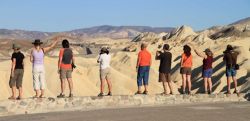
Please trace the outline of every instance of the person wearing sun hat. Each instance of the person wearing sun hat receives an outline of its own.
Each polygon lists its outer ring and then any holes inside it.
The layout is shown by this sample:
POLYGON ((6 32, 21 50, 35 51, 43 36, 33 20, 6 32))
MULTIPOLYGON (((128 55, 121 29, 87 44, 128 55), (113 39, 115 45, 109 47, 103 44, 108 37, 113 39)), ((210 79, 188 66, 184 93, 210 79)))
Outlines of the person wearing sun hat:
POLYGON ((234 92, 235 93, 238 95, 240 94, 238 90, 237 89, 237 80, 236 76, 237 72, 237 66, 238 66, 237 62, 237 58, 239 54, 237 51, 235 51, 232 45, 227 45, 226 50, 222 53, 224 53, 224 57, 223 59, 226 64, 226 69, 227 85, 227 94, 231 94, 230 90, 231 88, 231 79, 233 80, 235 89, 234 92))
POLYGON ((104 96, 104 85, 105 81, 107 82, 109 91, 107 95, 110 96, 112 96, 112 87, 110 75, 110 65, 111 57, 109 53, 108 47, 102 47, 102 50, 101 48, 100 54, 98 58, 97 62, 100 63, 100 78, 101 82, 100 89, 100 94, 99 92, 98 96, 104 96))
POLYGON ((10 78, 9 85, 12 91, 12 96, 8 98, 10 99, 14 99, 12 100, 18 99, 18 100, 22 99, 22 83, 24 71, 24 61, 23 61, 25 57, 23 53, 20 50, 21 46, 17 44, 13 44, 12 47, 13 51, 14 51, 11 58, 12 62, 10 78), (17 98, 16 95, 16 90, 17 88, 19 92, 19 96, 17 98))
POLYGON ((33 42, 32 43, 34 46, 34 48, 32 48, 30 56, 30 60, 32 64, 32 67, 33 85, 36 95, 35 94, 34 98, 43 98, 44 96, 44 91, 46 87, 45 75, 44 60, 45 53, 54 48, 59 40, 57 37, 56 39, 50 46, 42 48, 41 45, 42 44, 44 43, 39 39, 37 39, 33 42))
POLYGON ((212 66, 213 60, 213 54, 211 50, 208 48, 204 50, 206 51, 202 51, 205 53, 199 52, 194 46, 194 50, 195 52, 198 56, 203 58, 203 65, 202 74, 204 82, 204 83, 205 94, 212 94, 212 79, 211 79, 213 72, 212 66))

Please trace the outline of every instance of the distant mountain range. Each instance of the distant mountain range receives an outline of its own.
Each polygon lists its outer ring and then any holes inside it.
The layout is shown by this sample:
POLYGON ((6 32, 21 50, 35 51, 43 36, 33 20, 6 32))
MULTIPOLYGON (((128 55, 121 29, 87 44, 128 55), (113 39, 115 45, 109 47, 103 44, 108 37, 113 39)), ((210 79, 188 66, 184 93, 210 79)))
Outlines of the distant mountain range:
MULTIPOLYGON (((14 39, 31 40, 39 38, 40 39, 45 39, 50 37, 56 34, 62 34, 72 36, 83 39, 89 38, 93 38, 104 37, 115 39, 132 38, 136 37, 139 34, 143 32, 152 32, 157 33, 166 32, 170 32, 176 28, 168 27, 159 27, 139 26, 118 26, 102 25, 104 26, 99 26, 87 28, 72 30, 73 31, 57 32, 46 32, 34 31, 16 30, 0 29, 0 39, 14 39)), ((225 25, 224 27, 232 26, 236 26, 242 28, 249 28, 250 22, 250 17, 248 17, 232 23, 233 24, 225 25)), ((219 30, 222 28, 218 27, 212 27, 214 28, 209 28, 211 29, 218 28, 219 30)))
POLYGON ((167 27, 158 27, 138 26, 118 26, 102 25, 104 26, 99 26, 88 28, 78 29, 70 31, 60 32, 44 32, 34 31, 16 30, 0 29, 0 39, 6 39, 4 38, 13 39, 23 39, 32 40, 37 38, 44 39, 49 37, 55 34, 57 34, 61 33, 82 38, 92 38, 103 37, 107 37, 115 39, 128 38, 132 38, 136 36, 140 33, 145 32, 153 32, 155 33, 168 32, 172 31, 175 28, 167 27))

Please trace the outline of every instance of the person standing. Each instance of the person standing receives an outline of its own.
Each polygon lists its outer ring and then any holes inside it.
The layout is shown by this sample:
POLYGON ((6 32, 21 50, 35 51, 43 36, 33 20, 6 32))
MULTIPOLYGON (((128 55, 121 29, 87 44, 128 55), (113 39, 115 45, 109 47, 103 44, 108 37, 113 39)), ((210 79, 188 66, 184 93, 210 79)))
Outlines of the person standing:
POLYGON ((163 47, 163 54, 161 51, 157 51, 156 54, 156 60, 160 60, 159 73, 159 82, 162 82, 163 84, 164 92, 161 94, 167 94, 167 89, 169 86, 170 92, 170 94, 173 94, 173 91, 171 79, 171 74, 170 76, 171 71, 172 55, 173 54, 169 52, 169 44, 165 44, 163 47))
POLYGON ((135 94, 143 94, 147 95, 148 93, 148 84, 149 74, 151 63, 151 55, 149 51, 147 49, 147 44, 143 43, 142 45, 141 43, 141 50, 138 55, 137 63, 136 67, 137 73, 137 82, 138 90, 135 94), (144 85, 144 92, 142 93, 142 85, 144 85))
POLYGON ((199 52, 197 49, 194 49, 195 53, 199 56, 203 58, 203 65, 202 74, 204 82, 205 95, 206 94, 211 94, 212 92, 212 79, 211 79, 213 72, 212 66, 213 60, 213 55, 212 51, 208 48, 204 51, 204 53, 199 52), (208 89, 209 87, 209 91, 208 89))
POLYGON ((106 80, 108 87, 108 89, 109 91, 107 95, 110 96, 112 96, 112 85, 110 75, 111 74, 110 69, 110 65, 111 57, 109 53, 109 50, 105 47, 103 47, 100 52, 100 54, 98 58, 97 62, 100 63, 100 78, 101 82, 100 89, 100 94, 99 92, 98 96, 104 96, 104 84, 106 80))
POLYGON ((192 66, 192 62, 191 47, 187 45, 186 44, 183 48, 184 53, 182 54, 181 61, 181 67, 180 72, 182 76, 182 94, 186 94, 186 87, 186 83, 187 81, 188 91, 187 93, 190 94, 191 94, 191 80, 192 68, 191 70, 192 66))
POLYGON ((21 47, 17 44, 13 44, 13 49, 14 51, 11 58, 12 61, 11 72, 10 78, 9 85, 12 91, 12 96, 7 99, 9 99, 13 100, 17 99, 18 100, 22 99, 22 84, 24 72, 24 60, 25 56, 23 54, 20 50, 21 47), (16 90, 17 88, 19 92, 19 96, 17 98, 16 95, 16 90))
POLYGON ((237 58, 239 53, 235 51, 233 47, 231 46, 233 45, 227 45, 227 47, 225 51, 224 52, 224 57, 223 59, 226 64, 226 69, 227 85, 227 94, 231 94, 230 90, 231 88, 231 83, 230 85, 231 79, 232 79, 234 83, 235 88, 234 93, 237 93, 239 96, 239 91, 237 89, 237 81, 236 76, 237 72, 237 68, 239 68, 237 63, 237 58))
POLYGON ((65 96, 64 92, 65 88, 65 84, 66 80, 68 81, 70 93, 69 94, 70 99, 72 96, 73 98, 73 88, 72 73, 73 69, 72 65, 74 64, 74 58, 72 49, 70 49, 70 45, 68 39, 67 41, 66 39, 62 41, 62 47, 64 47, 60 49, 58 64, 58 71, 60 75, 61 85, 61 91, 60 95, 56 96, 59 98, 64 98, 65 96))
POLYGON ((46 85, 45 76, 44 59, 45 53, 49 51, 50 50, 55 47, 58 41, 58 39, 55 40, 50 46, 43 48, 42 49, 41 44, 43 44, 40 39, 36 39, 32 44, 34 45, 34 48, 32 48, 30 56, 30 60, 32 64, 32 65, 33 85, 36 95, 35 94, 34 98, 43 98, 44 96, 44 92, 46 85))

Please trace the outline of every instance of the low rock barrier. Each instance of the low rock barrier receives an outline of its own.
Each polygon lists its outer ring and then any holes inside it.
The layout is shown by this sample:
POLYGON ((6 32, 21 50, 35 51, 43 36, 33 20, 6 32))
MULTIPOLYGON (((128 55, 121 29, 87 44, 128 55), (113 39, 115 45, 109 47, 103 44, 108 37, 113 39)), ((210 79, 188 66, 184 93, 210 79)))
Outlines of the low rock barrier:
POLYGON ((214 94, 208 95, 204 94, 184 95, 125 95, 115 96, 107 97, 109 96, 99 97, 91 96, 85 97, 63 98, 52 98, 52 97, 40 99, 34 99, 30 98, 30 99, 17 100, 13 101, 9 100, 0 101, 0 116, 5 116, 21 114, 47 113, 49 112, 70 111, 77 111, 98 109, 109 108, 136 107, 143 106, 166 105, 180 104, 197 103, 225 102, 240 102, 249 101, 250 97, 248 92, 248 94, 241 94, 239 97, 235 94, 230 95, 220 94, 214 94))

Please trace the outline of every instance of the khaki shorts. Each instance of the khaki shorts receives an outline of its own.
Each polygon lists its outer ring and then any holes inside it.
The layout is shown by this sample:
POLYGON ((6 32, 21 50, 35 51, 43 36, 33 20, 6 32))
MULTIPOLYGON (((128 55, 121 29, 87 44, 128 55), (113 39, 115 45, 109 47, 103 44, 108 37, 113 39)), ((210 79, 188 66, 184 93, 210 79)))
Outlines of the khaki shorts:
POLYGON ((60 72, 60 77, 61 79, 65 79, 72 78, 72 69, 61 69, 60 72))
POLYGON ((171 81, 171 77, 170 73, 159 73, 159 82, 170 82, 171 81))
POLYGON ((102 80, 106 80, 104 79, 110 80, 110 68, 105 68, 107 69, 101 69, 100 72, 100 79, 102 80))
POLYGON ((15 86, 16 86, 18 90, 21 86, 22 88, 22 83, 24 71, 23 69, 15 69, 14 72, 14 77, 11 77, 9 83, 10 88, 14 87, 15 86))
POLYGON ((182 67, 180 70, 181 75, 182 74, 191 75, 192 73, 192 72, 191 68, 187 67, 182 67))

